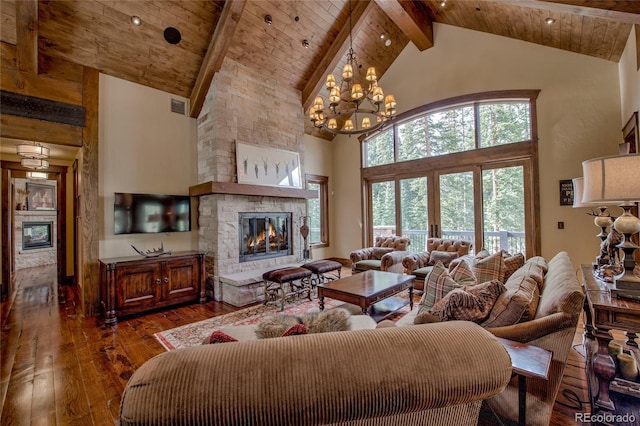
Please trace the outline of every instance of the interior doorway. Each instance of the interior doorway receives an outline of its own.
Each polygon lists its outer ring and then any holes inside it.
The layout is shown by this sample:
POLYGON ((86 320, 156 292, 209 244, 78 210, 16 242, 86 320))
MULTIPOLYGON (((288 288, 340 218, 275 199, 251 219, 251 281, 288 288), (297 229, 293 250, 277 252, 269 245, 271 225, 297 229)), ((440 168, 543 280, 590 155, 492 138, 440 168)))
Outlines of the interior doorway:
POLYGON ((67 198, 67 166, 51 166, 46 170, 47 178, 35 180, 27 177, 28 169, 22 166, 20 162, 2 161, 2 272, 2 284, 0 288, 0 297, 5 298, 10 295, 14 288, 16 268, 28 266, 29 262, 38 263, 37 256, 30 256, 36 253, 52 257, 47 262, 56 264, 58 284, 68 283, 67 274, 67 259, 69 255, 76 257, 67 250, 68 229, 71 233, 73 228, 67 226, 68 217, 67 198), (39 248, 33 241, 51 238, 54 250, 48 250, 42 244, 39 248), (30 255, 25 264, 24 259, 17 260, 20 255, 30 255), (32 243, 24 246, 25 240, 32 243), (29 228, 29 232, 25 233, 25 228, 29 228), (46 229, 51 229, 47 236, 46 229))

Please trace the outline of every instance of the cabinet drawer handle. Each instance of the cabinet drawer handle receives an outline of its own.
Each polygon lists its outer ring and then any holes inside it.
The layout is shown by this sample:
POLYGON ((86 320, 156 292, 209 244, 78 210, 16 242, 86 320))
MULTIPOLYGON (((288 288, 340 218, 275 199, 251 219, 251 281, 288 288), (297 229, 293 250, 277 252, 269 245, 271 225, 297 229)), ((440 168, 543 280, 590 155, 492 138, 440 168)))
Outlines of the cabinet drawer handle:
POLYGON ((156 279, 156 283, 157 285, 161 284, 161 279, 159 278, 156 279))
POLYGON ((164 278, 164 283, 168 283, 169 282, 169 278, 167 277, 164 278))

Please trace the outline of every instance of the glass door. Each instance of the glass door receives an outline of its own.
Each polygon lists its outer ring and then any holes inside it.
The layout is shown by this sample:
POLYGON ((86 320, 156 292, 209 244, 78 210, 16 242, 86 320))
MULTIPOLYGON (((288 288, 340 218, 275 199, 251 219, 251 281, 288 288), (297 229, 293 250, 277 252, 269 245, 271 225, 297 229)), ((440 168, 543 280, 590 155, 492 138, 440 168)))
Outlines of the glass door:
POLYGON ((373 230, 372 237, 373 237, 372 244, 376 237, 381 236, 389 236, 396 235, 396 200, 395 181, 385 181, 383 182, 376 182, 371 184, 371 196, 372 216, 371 220, 373 230))
POLYGON ((436 178, 437 187, 436 192, 437 196, 435 202, 435 220, 432 224, 433 236, 438 238, 467 240, 472 242, 474 251, 477 247, 475 243, 476 239, 476 197, 474 171, 470 170, 450 173, 445 172, 437 173, 436 178))
POLYGON ((413 253, 423 252, 427 250, 426 242, 429 237, 429 231, 428 182, 428 177, 418 177, 400 180, 401 228, 402 236, 407 236, 410 240, 410 244, 408 250, 413 253))

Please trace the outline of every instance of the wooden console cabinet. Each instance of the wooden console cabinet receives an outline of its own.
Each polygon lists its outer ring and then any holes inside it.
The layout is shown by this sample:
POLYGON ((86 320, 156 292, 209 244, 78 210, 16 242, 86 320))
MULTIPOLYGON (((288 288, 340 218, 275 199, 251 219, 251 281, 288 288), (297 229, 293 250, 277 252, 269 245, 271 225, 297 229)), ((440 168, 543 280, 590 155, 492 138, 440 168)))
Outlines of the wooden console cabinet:
POLYGON ((155 309, 188 302, 198 301, 202 303, 206 301, 205 286, 204 254, 193 251, 186 251, 153 258, 147 258, 136 256, 106 259, 100 259, 100 290, 102 310, 106 325, 114 325, 120 316, 136 314, 155 309))

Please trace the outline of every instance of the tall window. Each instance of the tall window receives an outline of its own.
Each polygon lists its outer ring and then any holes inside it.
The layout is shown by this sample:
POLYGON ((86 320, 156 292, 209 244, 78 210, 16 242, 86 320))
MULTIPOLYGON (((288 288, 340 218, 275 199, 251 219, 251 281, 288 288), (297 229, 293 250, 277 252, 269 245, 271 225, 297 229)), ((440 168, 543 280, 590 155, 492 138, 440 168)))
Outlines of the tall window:
POLYGON ((329 231, 328 208, 328 177, 318 175, 306 174, 307 190, 317 191, 319 197, 308 200, 309 228, 310 228, 309 237, 309 244, 314 247, 325 247, 329 245, 329 231))
POLYGON ((363 140, 363 187, 367 192, 365 243, 371 243, 374 236, 391 233, 411 238, 410 252, 423 251, 427 237, 467 240, 473 242, 474 252, 485 248, 491 252, 502 249, 512 252, 523 252, 528 256, 540 253, 539 214, 534 208, 537 197, 537 172, 534 168, 537 155, 537 134, 535 115, 538 91, 509 91, 477 94, 441 101, 399 115, 393 125, 363 140))

